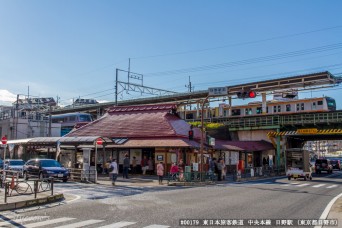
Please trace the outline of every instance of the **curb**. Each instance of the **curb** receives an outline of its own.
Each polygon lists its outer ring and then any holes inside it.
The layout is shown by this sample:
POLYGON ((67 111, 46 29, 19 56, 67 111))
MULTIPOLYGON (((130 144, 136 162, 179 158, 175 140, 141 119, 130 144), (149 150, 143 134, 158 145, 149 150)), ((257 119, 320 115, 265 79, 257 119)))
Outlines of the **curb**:
POLYGON ((63 193, 59 193, 52 196, 50 196, 34 199, 26 200, 18 202, 8 203, 4 204, 0 204, 0 211, 12 210, 21 208, 34 206, 51 203, 53 202, 60 201, 64 199, 64 197, 63 193))

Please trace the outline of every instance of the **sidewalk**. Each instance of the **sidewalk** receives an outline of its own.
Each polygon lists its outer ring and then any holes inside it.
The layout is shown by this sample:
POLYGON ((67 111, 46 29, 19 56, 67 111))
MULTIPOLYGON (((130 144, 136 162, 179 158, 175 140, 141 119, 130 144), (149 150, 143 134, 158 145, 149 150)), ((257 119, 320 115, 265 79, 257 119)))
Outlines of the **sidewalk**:
MULTIPOLYGON (((338 226, 334 226, 337 227, 342 227, 342 197, 341 197, 337 199, 331 208, 326 219, 338 219, 338 226)), ((333 227, 331 226, 322 226, 325 227, 333 227)))
POLYGON ((17 209, 32 206, 40 205, 54 202, 63 200, 65 196, 61 193, 54 193, 52 196, 50 193, 46 192, 37 194, 37 198, 35 200, 34 195, 35 194, 29 195, 22 195, 18 196, 10 197, 7 198, 7 203, 4 203, 4 191, 5 190, 1 189, 0 194, 0 211, 17 209))
MULTIPOLYGON (((0 188, 0 211, 17 209, 27 207, 45 204, 60 201, 64 199, 64 195, 62 193, 54 192, 52 196, 50 191, 49 191, 37 193, 37 198, 35 198, 35 194, 31 193, 33 194, 19 195, 14 189, 13 192, 13 196, 7 197, 7 201, 5 204, 5 190, 4 188, 0 188)), ((10 192, 11 194, 11 189, 10 192)))

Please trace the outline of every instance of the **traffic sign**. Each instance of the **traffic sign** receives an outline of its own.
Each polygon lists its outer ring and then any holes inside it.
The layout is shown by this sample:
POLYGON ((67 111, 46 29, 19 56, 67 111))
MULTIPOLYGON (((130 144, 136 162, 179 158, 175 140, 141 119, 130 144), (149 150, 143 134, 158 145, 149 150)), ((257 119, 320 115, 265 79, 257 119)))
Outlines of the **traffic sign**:
POLYGON ((5 136, 4 135, 1 139, 2 144, 7 144, 7 137, 5 136))
POLYGON ((102 138, 98 138, 96 142, 97 145, 102 145, 103 143, 103 142, 102 138))

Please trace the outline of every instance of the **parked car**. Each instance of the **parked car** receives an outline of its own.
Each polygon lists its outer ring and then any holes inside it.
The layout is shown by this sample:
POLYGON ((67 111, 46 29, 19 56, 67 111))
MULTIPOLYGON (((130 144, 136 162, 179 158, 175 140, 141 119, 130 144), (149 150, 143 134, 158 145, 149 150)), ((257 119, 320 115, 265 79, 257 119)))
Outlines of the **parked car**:
POLYGON ((52 178, 63 180, 63 182, 67 182, 68 179, 70 175, 68 170, 61 165, 58 161, 51 159, 31 159, 24 164, 23 171, 24 179, 27 180, 28 178, 33 176, 38 177, 41 179, 45 178, 54 177, 52 178))
POLYGON ((0 169, 3 169, 3 161, 4 160, 0 159, 0 169))
POLYGON ((331 159, 332 169, 342 170, 341 169, 341 165, 340 160, 336 159, 332 160, 331 159))
POLYGON ((328 159, 316 159, 315 166, 315 170, 317 174, 323 172, 321 171, 326 171, 327 173, 331 173, 333 172, 333 168, 330 160, 328 159))
POLYGON ((26 163, 21 159, 6 159, 5 162, 5 169, 8 170, 17 171, 19 172, 19 176, 21 177, 23 173, 23 165, 26 163))

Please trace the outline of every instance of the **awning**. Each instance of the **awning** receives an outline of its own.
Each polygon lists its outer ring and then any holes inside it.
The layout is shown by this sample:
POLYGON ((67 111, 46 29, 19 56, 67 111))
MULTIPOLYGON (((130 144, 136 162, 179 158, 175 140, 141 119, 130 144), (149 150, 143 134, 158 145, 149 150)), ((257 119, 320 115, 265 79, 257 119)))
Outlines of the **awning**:
POLYGON ((186 139, 180 138, 164 138, 160 139, 128 139, 128 141, 123 144, 119 145, 114 145, 115 148, 138 148, 157 147, 177 147, 194 148, 198 148, 201 146, 198 142, 186 139))
POLYGON ((61 144, 75 145, 84 144, 94 144, 95 141, 100 138, 102 139, 103 143, 110 144, 114 144, 114 143, 110 138, 98 136, 88 136, 86 137, 42 137, 32 138, 13 140, 8 140, 7 144, 22 144, 33 145, 31 144, 40 145, 56 145, 58 141, 61 144))

